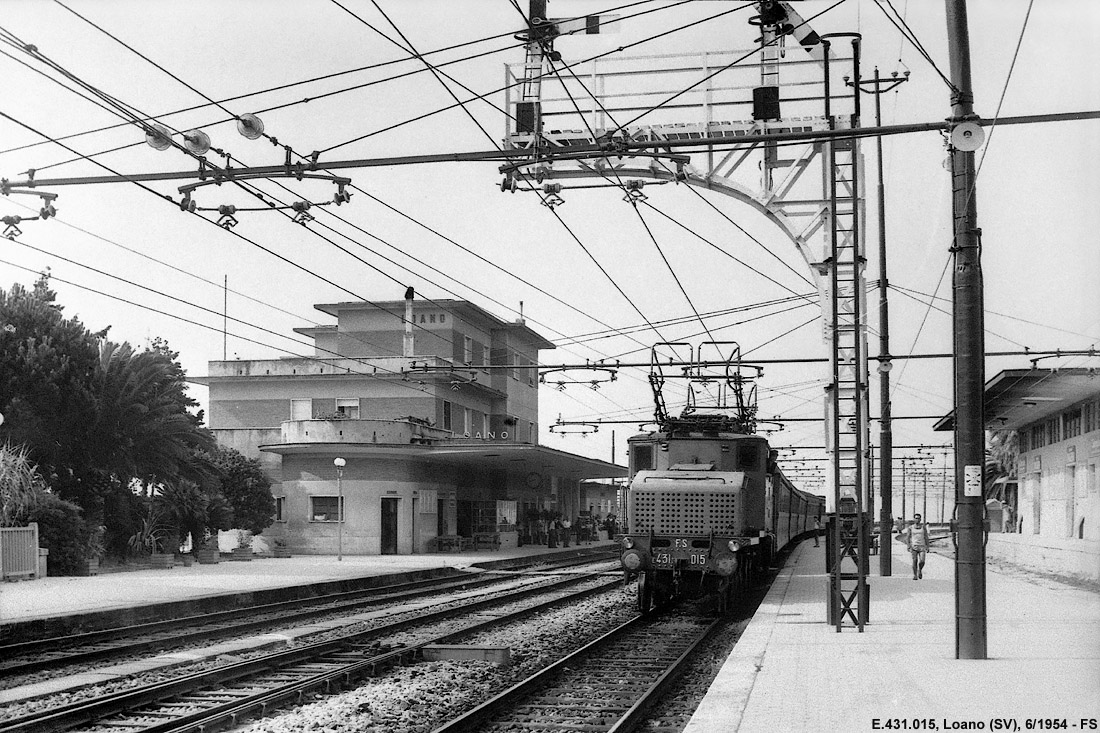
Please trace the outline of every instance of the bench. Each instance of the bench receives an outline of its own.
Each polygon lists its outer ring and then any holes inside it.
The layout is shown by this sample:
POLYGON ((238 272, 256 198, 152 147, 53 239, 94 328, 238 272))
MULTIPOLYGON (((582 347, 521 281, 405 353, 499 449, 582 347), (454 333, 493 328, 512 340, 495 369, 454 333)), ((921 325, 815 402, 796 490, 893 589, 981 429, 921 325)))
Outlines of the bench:
POLYGON ((429 551, 440 552, 456 552, 463 549, 463 542, 466 538, 456 535, 441 535, 428 539, 429 551))
POLYGON ((473 545, 475 550, 486 549, 495 550, 499 550, 500 544, 500 537, 499 533, 475 533, 473 539, 473 545))

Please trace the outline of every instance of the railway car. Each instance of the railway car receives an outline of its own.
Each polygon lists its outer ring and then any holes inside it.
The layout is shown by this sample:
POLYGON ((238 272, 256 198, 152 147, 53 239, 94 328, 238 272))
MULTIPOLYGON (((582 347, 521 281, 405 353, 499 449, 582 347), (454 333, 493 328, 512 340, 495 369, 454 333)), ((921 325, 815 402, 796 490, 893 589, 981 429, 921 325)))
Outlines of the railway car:
POLYGON ((628 575, 638 577, 638 607, 643 613, 670 597, 716 592, 720 611, 724 611, 748 578, 769 565, 780 548, 814 528, 814 519, 824 514, 824 497, 798 490, 782 473, 768 439, 755 433, 755 406, 741 390, 745 382, 741 377, 726 381, 738 388, 731 415, 705 413, 690 405, 678 418, 669 416, 660 397, 659 380, 653 380, 658 403, 657 430, 628 438, 629 472, 626 513, 627 531, 621 538, 621 565, 628 575))

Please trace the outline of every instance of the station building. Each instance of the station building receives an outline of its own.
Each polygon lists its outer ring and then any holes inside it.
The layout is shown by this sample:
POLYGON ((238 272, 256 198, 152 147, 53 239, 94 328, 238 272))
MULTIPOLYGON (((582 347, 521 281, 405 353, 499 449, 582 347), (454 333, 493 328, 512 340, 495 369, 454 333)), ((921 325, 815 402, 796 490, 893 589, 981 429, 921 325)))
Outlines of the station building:
POLYGON ((191 380, 209 387, 209 424, 219 443, 259 460, 273 482, 277 520, 263 535, 303 554, 405 554, 486 544, 506 547, 531 538, 537 519, 557 515, 571 519, 588 509, 583 480, 625 476, 626 468, 538 445, 539 425, 537 364, 539 351, 555 347, 521 321, 504 321, 468 301, 415 301, 411 287, 403 301, 333 303, 314 306, 337 320, 335 324, 294 329, 315 342, 313 356, 260 360, 211 361, 207 376, 191 380))
MULTIPOLYGON (((994 529, 988 547, 990 553, 1026 565, 1030 559, 1040 569, 1060 568, 1068 573, 1096 579, 1100 576, 1100 392, 1100 375, 1095 368, 1034 369, 1004 370, 985 383, 985 429, 992 431, 1015 431, 1019 449, 1015 476, 1004 481, 999 500, 986 501, 994 529)), ((935 424, 937 430, 952 430, 954 425, 953 413, 935 424)))

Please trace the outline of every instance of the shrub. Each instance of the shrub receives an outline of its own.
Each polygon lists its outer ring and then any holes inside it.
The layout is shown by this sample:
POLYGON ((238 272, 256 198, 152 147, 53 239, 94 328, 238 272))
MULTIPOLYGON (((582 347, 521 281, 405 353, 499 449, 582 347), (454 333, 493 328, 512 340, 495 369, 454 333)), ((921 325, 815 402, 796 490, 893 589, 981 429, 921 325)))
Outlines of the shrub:
POLYGON ((29 511, 28 522, 37 522, 39 527, 39 545, 49 549, 48 574, 52 576, 81 574, 84 570, 87 550, 89 546, 89 530, 86 523, 81 516, 81 509, 73 503, 62 500, 52 493, 43 492, 34 507, 29 511))

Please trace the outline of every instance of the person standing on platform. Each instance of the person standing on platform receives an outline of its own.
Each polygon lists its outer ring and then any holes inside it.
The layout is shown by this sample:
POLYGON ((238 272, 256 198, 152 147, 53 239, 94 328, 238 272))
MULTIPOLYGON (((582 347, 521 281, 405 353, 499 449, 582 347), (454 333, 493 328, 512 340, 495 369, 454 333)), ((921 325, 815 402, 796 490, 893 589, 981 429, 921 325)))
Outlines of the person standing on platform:
POLYGON ((567 548, 569 545, 569 541, 572 530, 572 525, 568 518, 559 523, 562 535, 562 546, 567 548))
POLYGON ((913 580, 922 579, 922 571, 925 564, 927 552, 930 544, 927 527, 923 522, 920 514, 914 514, 914 521, 908 529, 907 538, 907 545, 912 555, 913 569, 913 580))
POLYGON ((819 548, 819 539, 821 532, 821 525, 820 516, 815 516, 814 523, 814 546, 819 548))

